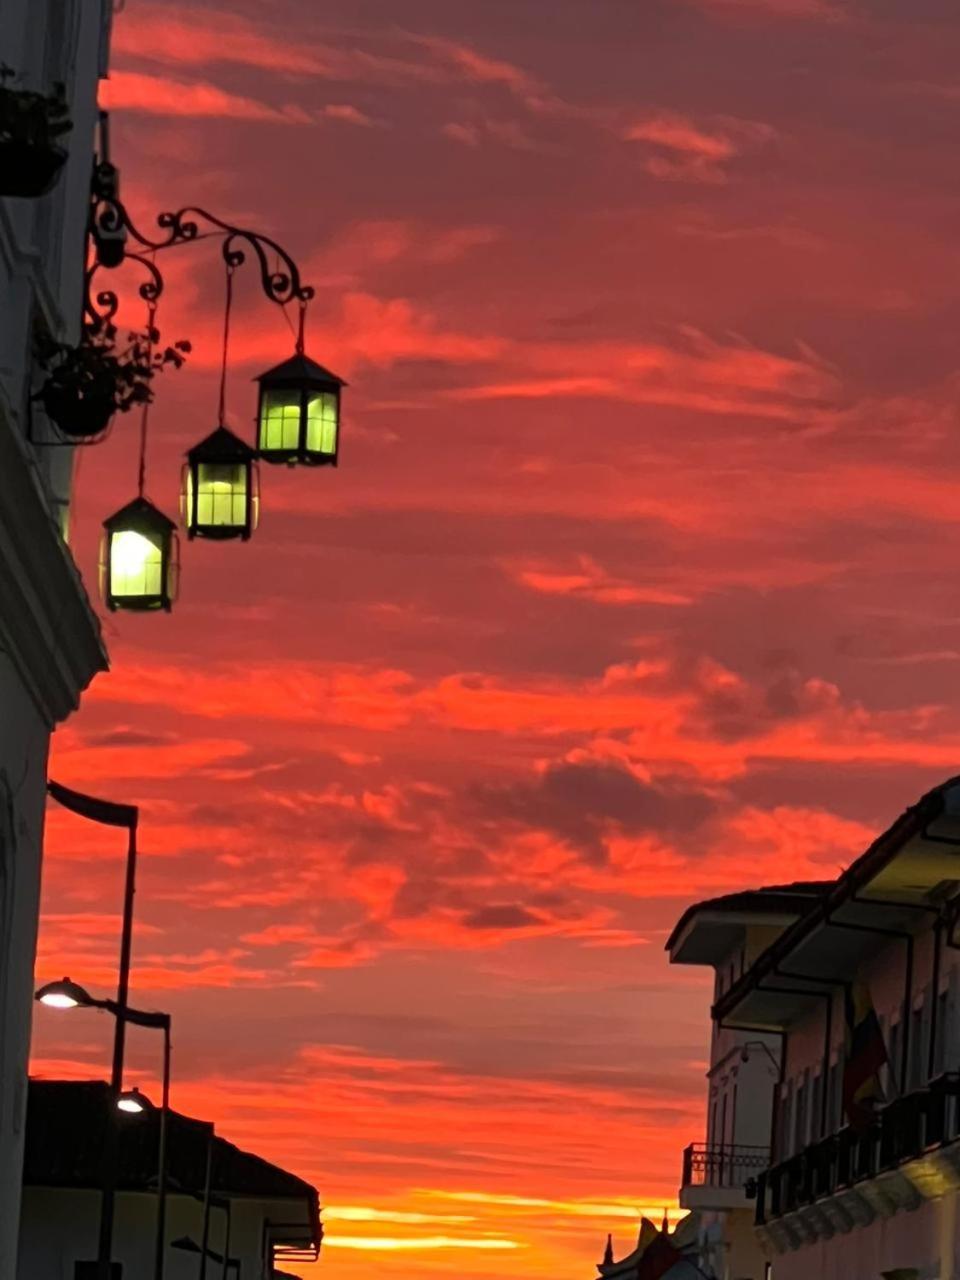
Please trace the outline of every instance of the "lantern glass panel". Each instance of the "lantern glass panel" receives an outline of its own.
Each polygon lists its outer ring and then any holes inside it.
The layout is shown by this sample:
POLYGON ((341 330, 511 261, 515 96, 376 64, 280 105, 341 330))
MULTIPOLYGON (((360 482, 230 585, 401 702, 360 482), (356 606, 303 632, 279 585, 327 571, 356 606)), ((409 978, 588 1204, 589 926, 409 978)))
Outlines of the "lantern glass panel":
POLYGON ((307 403, 307 422, 306 447, 308 452, 334 456, 337 450, 338 412, 338 395, 330 392, 311 393, 307 403))
POLYGON ((154 538, 130 529, 114 531, 109 540, 110 574, 110 589, 114 598, 159 597, 163 594, 163 542, 159 534, 154 538))
MULTIPOLYGON (((202 527, 224 527, 245 528, 247 521, 247 466, 242 463, 215 463, 199 462, 197 466, 197 483, 195 525, 202 527)), ((187 511, 189 520, 194 514, 194 490, 193 467, 187 467, 187 511)), ((256 524, 257 502, 254 496, 252 510, 252 525, 256 524)))
POLYGON ((264 451, 277 451, 298 452, 300 445, 301 405, 301 393, 297 390, 268 389, 263 394, 259 435, 259 448, 264 451))

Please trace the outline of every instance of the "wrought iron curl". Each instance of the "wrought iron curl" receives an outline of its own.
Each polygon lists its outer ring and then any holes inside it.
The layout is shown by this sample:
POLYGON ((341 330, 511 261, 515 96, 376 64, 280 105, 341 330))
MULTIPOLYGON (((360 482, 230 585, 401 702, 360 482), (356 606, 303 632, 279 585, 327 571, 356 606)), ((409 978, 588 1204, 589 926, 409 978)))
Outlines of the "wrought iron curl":
POLYGON ((251 251, 260 270, 261 286, 266 298, 282 307, 296 301, 303 306, 315 297, 315 288, 303 283, 298 266, 289 253, 272 238, 251 230, 233 225, 201 208, 189 206, 173 211, 162 211, 157 217, 157 225, 164 236, 154 240, 139 230, 119 196, 119 177, 116 168, 108 162, 102 162, 95 167, 91 198, 90 232, 98 249, 106 239, 116 240, 128 233, 143 251, 126 253, 121 248, 112 262, 102 262, 99 254, 87 274, 85 313, 95 327, 110 323, 119 308, 116 294, 108 289, 93 295, 93 277, 98 268, 114 269, 125 257, 135 259, 145 267, 151 278, 139 287, 140 296, 149 304, 154 304, 163 292, 164 284, 161 272, 143 250, 151 254, 211 236, 222 236, 221 254, 228 267, 235 268, 245 264, 251 251))

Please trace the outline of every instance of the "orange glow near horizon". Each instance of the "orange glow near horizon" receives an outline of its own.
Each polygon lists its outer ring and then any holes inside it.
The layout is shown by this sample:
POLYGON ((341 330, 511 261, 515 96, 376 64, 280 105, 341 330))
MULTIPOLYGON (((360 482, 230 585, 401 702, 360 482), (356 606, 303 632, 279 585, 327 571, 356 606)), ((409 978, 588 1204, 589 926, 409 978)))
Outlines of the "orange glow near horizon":
MULTIPOLYGON (((170 617, 103 616, 111 663, 55 738, 50 773, 64 784, 142 807, 132 1000, 174 1016, 173 1106, 317 1185, 327 1209, 324 1255, 308 1280, 363 1280, 372 1261, 391 1280, 497 1280, 515 1276, 590 1280, 610 1230, 618 1256, 632 1250, 641 1217, 676 1220, 682 1148, 704 1138, 711 973, 669 966, 662 944, 689 903, 762 883, 835 877, 908 803, 960 766, 959 632, 952 597, 959 523, 953 205, 959 19, 933 19, 930 0, 899 16, 845 0, 651 0, 638 6, 558 0, 483 6, 463 0, 277 0, 268 6, 132 0, 115 19, 113 71, 103 87, 125 203, 145 231, 159 211, 197 204, 283 242, 318 291, 306 325, 307 354, 345 378, 338 469, 262 466, 260 524, 249 544, 183 541, 180 598, 170 617)), ((214 240, 158 256, 168 284, 157 317, 165 341, 192 340, 185 368, 161 375, 151 417, 146 494, 174 516, 183 455, 216 421, 224 269, 214 240)), ((69 975, 99 997, 115 990, 124 839, 49 808, 37 983, 69 975)), ((294 338, 249 258, 235 278, 226 415, 231 430, 253 440, 257 375, 289 356, 294 338)), ((92 595, 100 520, 134 493, 137 424, 119 417, 106 443, 77 452, 71 545, 92 595)), ((105 1077, 111 1019, 35 1009, 34 1072, 50 1077, 105 1077)), ((157 1036, 131 1027, 129 1082, 158 1097, 157 1036)), ((143 323, 135 262, 113 272, 124 327, 143 323)))

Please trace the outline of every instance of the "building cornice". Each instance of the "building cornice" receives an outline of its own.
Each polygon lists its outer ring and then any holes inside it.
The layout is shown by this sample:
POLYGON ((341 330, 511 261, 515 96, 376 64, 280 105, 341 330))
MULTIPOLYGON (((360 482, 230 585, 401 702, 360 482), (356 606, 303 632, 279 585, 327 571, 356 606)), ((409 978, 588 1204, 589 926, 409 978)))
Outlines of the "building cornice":
POLYGON ((59 532, 24 442, 11 423, 10 406, 0 401, 0 645, 22 678, 44 721, 52 728, 77 707, 82 692, 98 672, 107 669, 108 660, 99 625, 74 562, 59 532))
MULTIPOLYGON (((817 930, 828 927, 833 916, 852 900, 863 910, 871 908, 870 900, 856 897, 912 841, 930 838, 941 843, 956 846, 960 841, 928 834, 929 824, 944 814, 948 796, 960 786, 960 777, 953 777, 933 789, 907 810, 839 877, 829 892, 760 954, 748 970, 717 1000, 712 1010, 713 1020, 721 1022, 734 1016, 738 1007, 748 994, 760 988, 765 979, 782 980, 792 977, 778 968, 802 942, 817 930)), ((926 887, 920 884, 917 888, 921 901, 925 900, 926 887)), ((876 909, 880 912, 890 903, 879 903, 876 909)), ((799 987, 796 995, 805 994, 799 987)))

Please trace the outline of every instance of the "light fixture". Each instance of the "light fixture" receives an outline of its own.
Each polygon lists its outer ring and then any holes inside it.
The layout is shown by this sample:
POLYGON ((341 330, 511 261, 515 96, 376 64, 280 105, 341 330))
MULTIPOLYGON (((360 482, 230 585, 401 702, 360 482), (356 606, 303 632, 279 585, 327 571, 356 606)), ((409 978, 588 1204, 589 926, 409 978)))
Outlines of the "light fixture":
POLYGON ((183 472, 181 502, 182 515, 190 539, 197 536, 214 539, 249 538, 257 524, 259 512, 259 490, 255 451, 223 425, 187 452, 183 472))
POLYGON ((154 1105, 138 1088, 134 1087, 119 1094, 117 1098, 116 1105, 119 1110, 129 1114, 141 1114, 145 1112, 154 1110, 154 1105))
POLYGON ((67 977, 63 979, 46 984, 36 992, 35 999, 47 1007, 58 1009, 69 1009, 81 1006, 88 1006, 94 1003, 93 999, 86 990, 67 977))
POLYGON ((169 611, 176 596, 178 571, 178 546, 174 522, 141 495, 105 520, 100 565, 102 598, 110 610, 148 611, 161 609, 169 611))
POLYGON ((302 463, 308 465, 337 465, 340 418, 341 389, 346 385, 343 380, 298 351, 294 356, 260 376, 257 447, 259 456, 269 463, 302 463))

